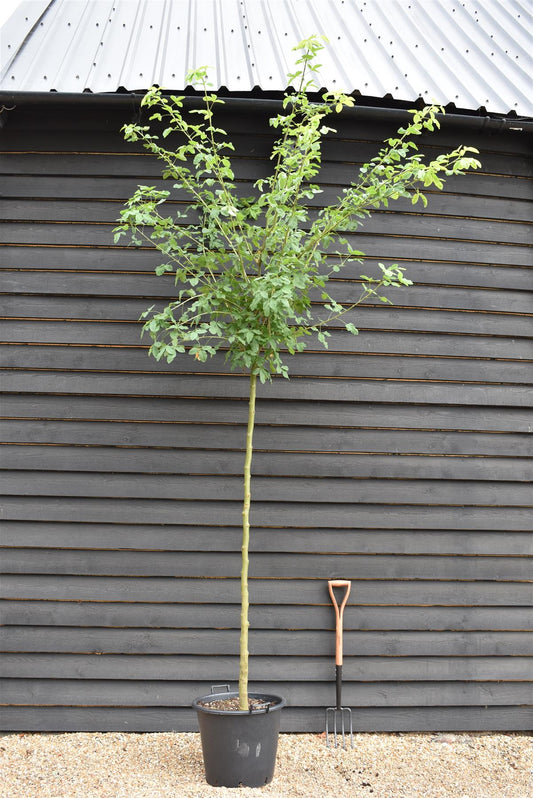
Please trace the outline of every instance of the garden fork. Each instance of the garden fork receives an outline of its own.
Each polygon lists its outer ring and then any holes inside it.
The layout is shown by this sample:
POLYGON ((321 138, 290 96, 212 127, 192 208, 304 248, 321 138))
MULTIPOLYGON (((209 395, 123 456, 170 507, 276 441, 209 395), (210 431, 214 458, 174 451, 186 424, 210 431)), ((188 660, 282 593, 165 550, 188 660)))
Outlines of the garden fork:
POLYGON ((351 747, 353 748, 353 730, 351 709, 342 706, 341 696, 342 688, 343 640, 343 615, 351 587, 351 581, 345 580, 329 580, 328 587, 330 596, 335 609, 336 623, 336 706, 326 708, 325 721, 326 744, 329 748, 330 728, 333 732, 335 748, 338 744, 338 734, 342 734, 342 747, 346 749, 346 732, 349 731, 351 747), (334 588, 346 587, 344 596, 339 607, 334 594, 334 588))

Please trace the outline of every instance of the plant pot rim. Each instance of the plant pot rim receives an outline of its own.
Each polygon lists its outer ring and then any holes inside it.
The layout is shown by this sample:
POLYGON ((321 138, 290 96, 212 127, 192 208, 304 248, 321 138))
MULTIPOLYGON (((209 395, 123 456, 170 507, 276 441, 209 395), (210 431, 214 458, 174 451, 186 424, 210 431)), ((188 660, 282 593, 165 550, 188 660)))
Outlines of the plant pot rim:
POLYGON ((246 716, 264 714, 282 709, 286 704, 286 699, 274 694, 270 694, 250 692, 248 697, 269 702, 275 702, 273 706, 262 707, 249 710, 225 710, 206 706, 199 702, 206 702, 238 697, 238 692, 226 692, 212 693, 196 698, 191 705, 196 711, 215 715, 248 717, 246 716))

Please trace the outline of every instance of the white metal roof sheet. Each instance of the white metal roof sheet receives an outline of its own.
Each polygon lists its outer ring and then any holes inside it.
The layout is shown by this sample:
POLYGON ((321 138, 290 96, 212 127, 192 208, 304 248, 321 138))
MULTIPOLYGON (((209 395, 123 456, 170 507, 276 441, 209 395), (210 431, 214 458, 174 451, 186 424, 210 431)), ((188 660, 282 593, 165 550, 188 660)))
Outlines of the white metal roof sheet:
POLYGON ((286 87, 286 76, 294 64, 293 45, 312 34, 325 35, 329 41, 321 56, 320 85, 366 96, 412 102, 417 98, 472 110, 485 107, 489 112, 533 116, 532 48, 533 38, 533 5, 528 0, 25 0, 0 31, 0 89, 7 91, 108 92, 145 90, 154 83, 173 90, 184 89, 187 70, 198 65, 209 65, 212 86, 235 92, 248 92, 257 87, 265 91, 283 91, 286 87))

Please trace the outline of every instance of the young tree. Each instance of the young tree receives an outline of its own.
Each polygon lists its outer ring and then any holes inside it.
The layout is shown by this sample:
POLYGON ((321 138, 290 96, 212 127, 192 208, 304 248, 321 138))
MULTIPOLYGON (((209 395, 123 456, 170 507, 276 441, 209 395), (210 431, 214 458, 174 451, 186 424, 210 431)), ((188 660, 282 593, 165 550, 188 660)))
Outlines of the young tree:
MULTIPOLYGON (((313 36, 294 47, 301 52, 294 73, 288 76, 288 84, 299 87, 285 95, 280 113, 270 119, 270 125, 280 132, 271 152, 272 168, 270 176, 256 180, 252 196, 240 197, 229 153, 235 149, 215 120, 215 108, 224 101, 209 91, 206 67, 189 72, 188 82, 203 88, 203 107, 187 110, 185 97, 170 95, 155 87, 147 92, 140 105, 153 111, 148 119, 153 125, 127 124, 123 129, 127 141, 138 141, 164 163, 163 177, 175 181, 173 187, 190 197, 185 209, 169 212, 164 204, 172 192, 142 185, 127 202, 115 231, 115 242, 126 234, 135 246, 149 242, 164 256, 156 274, 175 273, 176 297, 162 310, 147 309, 143 330, 152 337, 151 356, 171 362, 178 353, 187 353, 202 362, 222 350, 231 369, 249 373, 249 407, 244 468, 244 493, 242 509, 241 625, 240 646, 239 709, 248 709, 248 554, 250 527, 251 471, 257 378, 264 383, 276 375, 288 377, 287 356, 304 350, 311 335, 328 348, 329 325, 369 298, 388 302, 381 289, 411 285, 400 266, 379 264, 379 277, 361 276, 360 295, 343 305, 328 293, 328 280, 349 264, 363 262, 364 254, 352 248, 347 234, 356 230, 372 211, 400 197, 427 204, 423 188, 442 189, 445 178, 479 166, 474 148, 461 146, 426 163, 412 138, 439 127, 440 107, 431 106, 412 112, 411 120, 386 142, 375 158, 354 173, 354 180, 336 201, 313 215, 307 204, 322 191, 314 181, 321 167, 321 141, 334 129, 326 125, 327 118, 354 104, 353 98, 339 92, 326 92, 318 103, 307 96, 317 88, 313 79, 322 43, 313 36), (164 147, 163 139, 177 139, 170 150, 164 147)), ((352 322, 342 322, 351 334, 359 333, 352 322)))

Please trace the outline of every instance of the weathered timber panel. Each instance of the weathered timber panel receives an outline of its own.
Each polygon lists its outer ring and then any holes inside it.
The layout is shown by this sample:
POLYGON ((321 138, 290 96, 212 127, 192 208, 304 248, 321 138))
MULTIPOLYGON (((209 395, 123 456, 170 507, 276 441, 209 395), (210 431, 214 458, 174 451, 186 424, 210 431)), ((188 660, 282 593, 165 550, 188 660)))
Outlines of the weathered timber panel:
MULTIPOLYGON (((186 604, 177 609, 175 604, 115 603, 52 601, 6 601, 0 602, 3 620, 6 625, 22 626, 29 623, 51 626, 139 627, 149 619, 151 627, 174 629, 183 617, 196 629, 238 627, 238 617, 232 604, 186 604)), ((492 607, 404 607, 396 606, 380 607, 370 606, 363 610, 355 606, 350 613, 350 626, 345 625, 345 629, 412 630, 493 630, 497 627, 503 631, 531 631, 533 627, 532 615, 527 607, 500 607, 496 614, 492 607)), ((308 630, 329 628, 330 607, 326 606, 293 605, 291 609, 291 625, 293 629, 308 630)), ((281 605, 253 605, 250 610, 252 626, 258 629, 287 629, 287 610, 281 605)))
MULTIPOLYGON (((155 576, 133 577, 127 576, 20 575, 8 574, 3 576, 3 589, 5 597, 14 600, 92 601, 97 597, 103 601, 116 601, 155 603, 168 602, 177 603, 182 602, 212 604, 226 603, 233 604, 239 600, 239 584, 237 578, 182 578, 155 576)), ((483 581, 425 580, 421 579, 407 580, 382 578, 378 580, 361 579, 358 585, 358 606, 453 606, 457 607, 488 606, 528 606, 531 600, 531 584, 526 581, 498 581, 491 579, 483 581)), ((252 596, 258 604, 309 605, 316 606, 316 601, 324 603, 327 597, 319 595, 321 580, 308 578, 297 580, 279 578, 275 580, 252 577, 252 596)), ((339 573, 331 573, 326 578, 338 577, 339 573)))
MULTIPOLYGON (((353 682, 346 686, 346 702, 361 707, 373 706, 398 707, 407 702, 421 706, 434 706, 438 699, 441 706, 485 706, 489 703, 496 706, 526 703, 530 696, 530 683, 516 682, 499 687, 489 682, 471 683, 428 683, 414 682, 407 685, 375 682, 369 683, 353 682)), ((95 680, 84 685, 85 706, 147 706, 178 707, 186 705, 191 689, 197 696, 209 690, 205 682, 196 681, 191 683, 172 681, 161 683, 134 680, 120 682, 95 680)), ((76 705, 79 680, 38 680, 10 679, 0 684, 2 693, 10 704, 25 705, 55 706, 63 704, 76 705)), ((331 698, 331 684, 320 682, 314 683, 311 699, 306 685, 290 682, 276 683, 276 689, 286 696, 290 704, 323 707, 331 698)), ((255 688, 268 693, 268 683, 256 683, 255 688)))
MULTIPOLYGON (((362 307, 350 318, 361 330, 356 339, 333 326, 329 352, 315 346, 293 360, 291 381, 277 380, 258 391, 251 571, 251 675, 254 689, 275 689, 290 699, 282 727, 297 732, 323 729, 323 707, 334 702, 333 619, 325 580, 338 576, 354 581, 345 619, 345 695, 359 730, 521 730, 533 726, 533 575, 531 416, 533 283, 531 221, 533 164, 528 139, 519 133, 458 132, 445 124, 438 136, 422 140, 429 154, 465 142, 481 149, 481 171, 451 180, 422 213, 404 200, 373 216, 350 240, 370 255, 362 271, 375 270, 377 261, 401 261, 416 286, 390 294, 395 306, 362 307)), ((221 358, 199 367, 185 356, 170 366, 149 360, 137 318, 148 305, 161 305, 173 292, 173 280, 154 277, 157 253, 113 244, 112 229, 120 208, 139 182, 160 183, 157 162, 122 140, 119 130, 126 119, 121 111, 67 114, 59 107, 46 115, 18 108, 0 134, 0 232, 2 381, 3 571, 0 610, 4 624, 2 665, 3 727, 12 730, 195 730, 191 699, 219 681, 236 681, 237 669, 240 479, 243 459, 247 379, 229 372, 221 358)), ((346 120, 326 143, 315 209, 334 200, 393 128, 346 120)), ((224 111, 221 120, 236 144, 238 191, 249 195, 253 181, 268 172, 272 135, 260 112, 243 118, 224 111)), ((359 269, 349 269, 331 284, 341 302, 360 290, 359 269)), ((174 191, 175 208, 187 198, 174 191)))
MULTIPOLYGON (((6 678, 43 679, 80 679, 80 690, 85 680, 116 680, 119 671, 121 680, 152 680, 157 682, 176 681, 177 674, 185 681, 202 680, 208 684, 214 666, 222 679, 231 681, 239 658, 219 656, 166 655, 104 654, 100 652, 79 654, 45 654, 41 653, 7 654, 3 655, 3 674, 6 678)), ((465 682, 495 682, 505 666, 507 681, 530 682, 531 657, 459 657, 430 656, 423 657, 347 657, 344 662, 343 675, 348 681, 375 682, 465 682)), ((286 673, 298 672, 299 682, 329 681, 332 675, 331 657, 285 657, 284 664, 286 673)), ((253 678, 260 678, 276 683, 282 676, 277 657, 255 656, 251 662, 253 678)))
MULTIPOLYGON (((3 721, 6 727, 14 731, 87 731, 164 732, 169 731, 186 732, 197 728, 196 712, 187 707, 114 707, 66 706, 44 707, 33 704, 22 706, 14 704, 3 709, 3 721)), ((368 732, 409 731, 432 731, 436 728, 442 731, 493 729, 512 732, 518 729, 529 729, 531 725, 531 708, 522 706, 487 706, 479 707, 459 705, 451 707, 438 706, 424 707, 356 707, 353 724, 354 731, 368 732)), ((281 731, 307 733, 311 730, 324 730, 324 709, 301 705, 288 707, 284 712, 281 722, 281 731)))
MULTIPOLYGON (((257 528, 254 535, 253 547, 256 552, 323 551, 380 554, 453 554, 460 550, 463 555, 533 555, 533 538, 529 532, 507 530, 504 537, 499 528, 493 531, 477 530, 475 535, 465 536, 462 529, 451 531, 436 529, 392 529, 374 528, 370 537, 366 523, 363 529, 299 528, 257 528)), ((43 548, 72 549, 87 548, 90 542, 99 550, 141 550, 147 539, 151 540, 151 549, 157 551, 196 551, 216 536, 217 551, 237 551, 240 541, 240 529, 235 527, 209 527, 144 524, 133 525, 101 523, 67 523, 6 520, 3 524, 3 542, 5 546, 43 548)))

